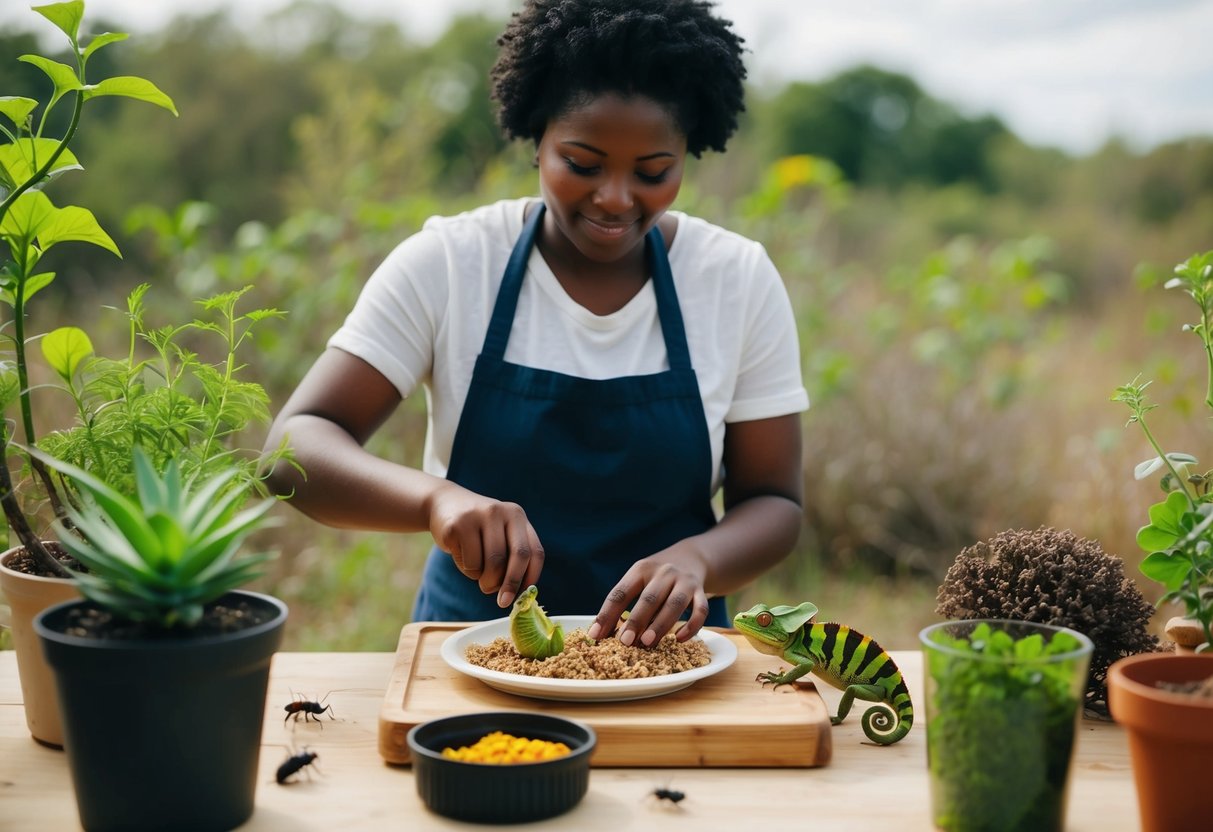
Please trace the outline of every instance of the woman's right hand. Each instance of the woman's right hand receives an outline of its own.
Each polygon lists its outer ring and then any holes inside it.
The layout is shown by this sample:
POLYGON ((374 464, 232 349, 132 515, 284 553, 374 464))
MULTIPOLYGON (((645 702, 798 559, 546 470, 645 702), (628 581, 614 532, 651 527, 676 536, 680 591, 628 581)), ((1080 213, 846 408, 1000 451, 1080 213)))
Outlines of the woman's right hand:
POLYGON ((429 529, 437 545, 451 555, 457 568, 467 577, 478 582, 481 591, 486 594, 497 593, 498 607, 508 608, 520 590, 537 582, 544 563, 544 549, 521 506, 484 497, 453 483, 448 483, 435 490, 429 501, 429 529))

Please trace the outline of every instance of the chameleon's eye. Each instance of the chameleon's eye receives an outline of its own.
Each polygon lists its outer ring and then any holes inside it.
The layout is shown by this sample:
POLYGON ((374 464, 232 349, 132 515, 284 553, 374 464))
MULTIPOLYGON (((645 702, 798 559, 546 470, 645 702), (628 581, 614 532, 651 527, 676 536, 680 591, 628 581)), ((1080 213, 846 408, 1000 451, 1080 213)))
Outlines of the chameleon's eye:
POLYGON ((770 626, 773 620, 772 614, 766 611, 759 613, 756 617, 756 621, 759 626, 764 628, 770 626))

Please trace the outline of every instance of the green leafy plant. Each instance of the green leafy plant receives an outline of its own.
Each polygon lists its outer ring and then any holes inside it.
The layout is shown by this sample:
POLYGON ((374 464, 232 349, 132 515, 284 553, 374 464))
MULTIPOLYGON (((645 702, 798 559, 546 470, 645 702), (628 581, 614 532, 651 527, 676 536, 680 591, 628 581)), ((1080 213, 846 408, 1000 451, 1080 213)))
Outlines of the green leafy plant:
MULTIPOLYGON (((1150 383, 1137 380, 1117 388, 1112 400, 1129 406, 1131 414, 1127 424, 1138 424, 1155 455, 1137 465, 1134 474, 1140 480, 1161 473, 1160 485, 1167 497, 1149 508, 1149 521, 1137 534, 1138 545, 1148 553, 1139 566, 1143 574, 1163 585, 1166 591, 1158 604, 1174 602, 1183 604, 1187 616, 1197 621, 1203 629, 1205 641, 1200 650, 1208 649, 1213 643, 1213 476, 1213 471, 1196 471, 1197 458, 1189 453, 1165 451, 1147 423, 1146 415, 1158 406, 1148 402, 1146 391, 1150 383)), ((1175 276, 1165 284, 1166 288, 1180 288, 1195 301, 1200 311, 1199 321, 1183 326, 1199 338, 1206 357, 1207 381, 1205 404, 1213 411, 1213 250, 1193 256, 1175 267, 1175 276)))
MULTIPOLYGON (((268 395, 259 384, 242 380, 237 350, 251 338, 259 322, 284 315, 276 309, 237 310, 238 304, 251 287, 197 301, 204 315, 181 325, 153 327, 148 322, 144 301, 149 285, 142 284, 127 299, 128 354, 118 359, 95 356, 86 333, 70 326, 49 332, 42 342, 42 352, 74 403, 76 423, 71 429, 49 432, 38 441, 38 447, 59 459, 86 470, 123 493, 134 493, 133 450, 141 447, 158 469, 173 459, 187 478, 236 467, 241 479, 264 493, 258 473, 259 453, 250 449, 246 454, 237 446, 238 435, 252 423, 269 421, 268 395), (217 346, 218 363, 206 362, 199 353, 203 340, 217 346)), ((68 498, 73 496, 74 484, 70 478, 61 481, 68 498)))
POLYGON ((260 566, 270 554, 241 554, 241 548, 247 537, 267 523, 267 513, 276 501, 268 498, 242 509, 249 483, 239 481, 240 470, 231 466, 216 473, 185 479, 175 460, 158 470, 141 447, 134 450, 136 490, 131 498, 82 469, 32 449, 33 456, 71 480, 82 497, 80 504, 66 509, 74 530, 61 528, 63 546, 89 570, 75 576, 82 594, 120 618, 166 628, 194 626, 202 619, 205 605, 260 574, 260 566))
POLYGON ((935 826, 943 830, 1024 830, 1060 829, 1064 820, 1065 788, 1087 665, 1081 658, 1083 643, 1065 631, 1055 631, 1049 640, 1038 632, 1017 638, 982 621, 964 638, 936 631, 926 652, 928 676, 928 756, 935 826))
MULTIPOLYGON (((65 173, 83 169, 69 147, 78 129, 85 102, 102 96, 121 96, 151 103, 177 114, 172 100, 147 79, 120 75, 89 84, 87 73, 89 59, 99 49, 127 38, 125 33, 101 33, 82 46, 79 33, 85 9, 82 0, 32 7, 67 36, 74 59, 73 66, 31 53, 18 58, 40 70, 49 78, 53 89, 38 114, 39 101, 21 96, 0 96, 0 213, 0 239, 7 243, 12 260, 0 265, 0 300, 12 308, 12 319, 3 326, 3 336, 12 346, 13 358, 0 364, 0 404, 6 413, 16 403, 27 447, 37 442, 33 413, 27 349, 31 339, 26 332, 27 306, 32 297, 52 283, 55 273, 38 270, 38 264, 52 247, 68 241, 87 242, 121 256, 117 246, 88 209, 76 206, 55 207, 43 188, 65 173), (71 118, 62 136, 54 139, 45 135, 49 115, 61 100, 70 97, 73 103, 71 118)), ((8 461, 13 441, 7 417, 0 419, 0 496, 6 521, 25 547, 48 574, 63 574, 63 569, 46 550, 17 494, 8 461)), ((34 457, 27 462, 42 485, 56 516, 64 516, 64 504, 44 466, 34 457)))

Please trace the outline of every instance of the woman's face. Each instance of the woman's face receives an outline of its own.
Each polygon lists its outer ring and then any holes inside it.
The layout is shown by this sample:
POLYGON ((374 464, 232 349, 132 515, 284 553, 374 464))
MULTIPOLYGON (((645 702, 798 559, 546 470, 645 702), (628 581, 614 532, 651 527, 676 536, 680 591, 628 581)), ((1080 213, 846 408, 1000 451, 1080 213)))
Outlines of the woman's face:
POLYGON ((680 190, 686 153, 686 139, 669 110, 646 97, 603 94, 550 121, 537 148, 541 193, 548 210, 543 237, 565 255, 572 255, 569 244, 583 257, 598 263, 613 263, 642 246, 644 237, 673 202, 680 190))

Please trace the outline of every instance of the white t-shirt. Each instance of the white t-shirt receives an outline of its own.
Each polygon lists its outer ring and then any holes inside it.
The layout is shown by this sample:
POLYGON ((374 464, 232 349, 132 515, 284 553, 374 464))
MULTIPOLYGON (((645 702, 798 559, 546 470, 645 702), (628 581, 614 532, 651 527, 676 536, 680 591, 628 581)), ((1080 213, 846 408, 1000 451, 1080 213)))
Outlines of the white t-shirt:
MULTIPOLYGON (((453 440, 509 255, 522 229, 528 199, 503 200, 453 217, 431 217, 419 232, 403 241, 373 273, 342 327, 329 339, 329 345, 361 358, 385 376, 405 399, 423 386, 427 398, 428 426, 423 465, 426 472, 445 477, 453 440)), ((719 488, 725 423, 769 418, 806 410, 809 400, 800 375, 798 338, 789 299, 777 271, 760 244, 686 214, 672 211, 679 225, 668 255, 709 430, 713 463, 713 493, 719 488)), ((506 362, 592 379, 648 374, 669 369, 651 281, 622 308, 604 317, 591 312, 569 297, 535 246, 530 257, 505 355, 506 362)))

